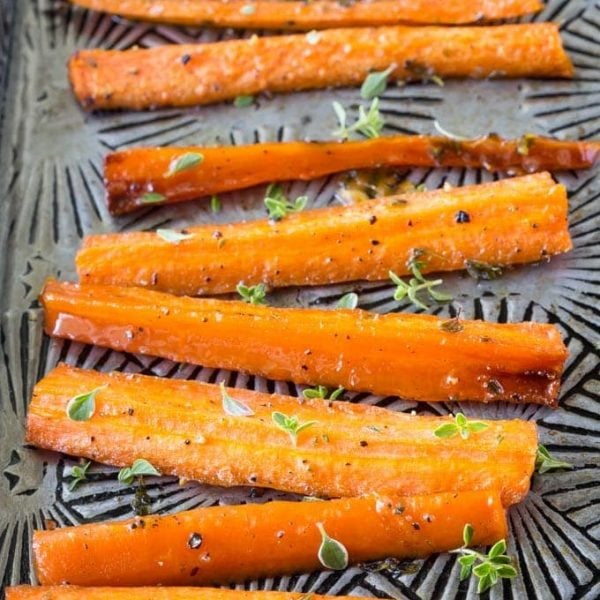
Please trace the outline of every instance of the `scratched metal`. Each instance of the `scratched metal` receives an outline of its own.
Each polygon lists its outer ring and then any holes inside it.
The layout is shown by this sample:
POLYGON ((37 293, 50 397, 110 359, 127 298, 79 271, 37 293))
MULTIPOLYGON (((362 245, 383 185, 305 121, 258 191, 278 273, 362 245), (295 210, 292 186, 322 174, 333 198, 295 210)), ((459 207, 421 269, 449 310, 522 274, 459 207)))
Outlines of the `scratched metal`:
MULTIPOLYGON (((75 8, 56 0, 0 0, 0 397, 0 586, 34 581, 30 563, 30 533, 50 519, 64 525, 131 516, 131 491, 116 483, 115 470, 95 464, 90 481, 73 492, 67 490, 73 459, 23 446, 23 426, 32 385, 59 360, 99 370, 120 370, 210 381, 226 378, 233 386, 298 394, 294 385, 68 343, 50 341, 43 336, 37 296, 47 276, 73 278, 73 255, 84 234, 236 220, 261 216, 262 188, 224 195, 224 212, 214 216, 203 201, 144 211, 118 219, 109 217, 104 203, 101 176, 102 156, 108 151, 141 144, 244 143, 255 141, 326 137, 335 125, 331 102, 334 97, 355 111, 360 99, 356 90, 314 92, 260 99, 257 108, 237 109, 230 105, 149 113, 84 114, 71 98, 64 62, 77 47, 125 48, 188 41, 208 41, 230 37, 235 33, 135 24, 75 8)), ((557 456, 575 464, 575 471, 535 477, 529 499, 511 511, 509 552, 517 558, 520 574, 514 582, 498 584, 488 596, 493 599, 594 599, 600 597, 600 468, 600 387, 598 342, 600 338, 600 179, 597 171, 560 174, 571 195, 570 223, 575 249, 547 264, 517 268, 495 282, 477 283, 461 273, 444 279, 456 302, 431 312, 500 321, 537 320, 558 325, 571 352, 558 412, 535 406, 422 405, 358 394, 352 400, 403 410, 440 414, 460 409, 473 416, 526 418, 538 422, 542 439, 557 456)), ((600 136, 600 6, 590 1, 552 0, 536 19, 560 21, 564 40, 578 70, 575 81, 453 82, 441 88, 429 83, 390 88, 381 99, 388 132, 433 133, 435 119, 447 130, 470 137, 492 131, 508 136, 529 132, 587 139, 600 136)), ((316 573, 247 583, 248 588, 416 599, 476 598, 473 581, 459 584, 455 556, 443 554, 382 571, 358 567, 340 574, 316 573)), ((260 501, 282 496, 271 491, 223 490, 190 484, 183 486, 166 478, 148 486, 155 511, 168 512, 223 502, 260 501)), ((274 302, 284 305, 328 305, 351 289, 359 291, 361 308, 383 312, 412 309, 394 303, 386 283, 291 290, 274 295, 274 302)), ((479 170, 435 169, 409 171, 410 180, 436 188, 446 182, 457 185, 493 179, 479 170)), ((292 194, 307 194, 315 205, 334 203, 339 178, 330 176, 310 183, 292 183, 292 194)))

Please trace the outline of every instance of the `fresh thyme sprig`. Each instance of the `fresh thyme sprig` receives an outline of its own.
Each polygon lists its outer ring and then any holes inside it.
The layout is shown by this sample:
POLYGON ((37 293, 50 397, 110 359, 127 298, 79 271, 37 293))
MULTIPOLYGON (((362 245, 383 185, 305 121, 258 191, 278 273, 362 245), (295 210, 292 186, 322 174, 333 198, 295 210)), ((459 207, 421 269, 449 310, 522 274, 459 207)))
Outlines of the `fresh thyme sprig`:
POLYGON ((253 410, 244 403, 233 398, 228 392, 223 381, 219 383, 220 387, 222 399, 222 404, 223 410, 227 415, 237 417, 249 417, 255 414, 253 410))
POLYGON ((129 486, 136 477, 140 478, 144 476, 160 476, 160 472, 148 461, 144 459, 136 459, 133 463, 131 467, 126 467, 121 469, 118 474, 118 481, 129 486))
POLYGON ((379 137, 383 129, 385 122, 379 110, 379 98, 375 96, 367 112, 364 106, 359 106, 359 116, 355 123, 351 125, 347 125, 347 115, 345 110, 339 102, 333 101, 333 108, 337 116, 339 124, 339 128, 333 132, 333 135, 343 140, 347 139, 354 133, 359 133, 368 138, 374 138, 379 137))
POLYGON ((313 388, 309 388, 305 389, 302 393, 304 398, 309 399, 326 399, 335 400, 341 396, 345 390, 341 385, 330 393, 327 387, 320 385, 313 388))
POLYGON ((575 467, 570 463, 556 459, 552 456, 545 446, 540 444, 537 451, 535 463, 536 471, 541 474, 552 471, 562 469, 572 469, 575 467))
POLYGON ((449 302, 454 298, 450 295, 433 289, 443 284, 443 279, 427 280, 420 271, 424 265, 419 259, 423 256, 423 250, 415 250, 408 264, 413 276, 408 283, 403 280, 397 275, 393 271, 389 271, 389 276, 392 281, 397 287, 393 296, 394 300, 399 302, 407 298, 416 306, 422 309, 427 309, 428 307, 418 296, 420 292, 425 292, 435 301, 439 303, 449 302))
POLYGON ((297 444, 297 440, 299 433, 316 424, 318 421, 309 421, 301 424, 296 416, 291 416, 291 417, 280 412, 272 412, 272 419, 275 424, 289 435, 295 447, 297 444))
POLYGON ((282 187, 277 184, 272 184, 268 186, 264 200, 264 203, 268 213, 269 219, 277 222, 289 214, 302 211, 306 207, 308 200, 308 196, 303 196, 297 197, 294 201, 290 201, 284 193, 282 187))
POLYGON ((246 286, 242 281, 237 285, 236 289, 238 293, 245 302, 255 305, 263 305, 267 304, 266 299, 266 286, 262 283, 252 286, 246 286))
POLYGON ((462 555, 458 560, 461 567, 460 580, 463 581, 473 574, 478 580, 477 592, 482 593, 494 585, 502 578, 511 579, 517 577, 517 571, 512 564, 512 559, 506 555, 506 541, 502 539, 493 545, 486 555, 469 548, 475 531, 471 524, 466 524, 463 531, 463 546, 450 552, 462 555))
POLYGON ((488 428, 488 424, 478 421, 469 421, 463 413, 457 413, 455 416, 454 423, 449 423, 441 425, 434 431, 434 435, 439 438, 451 438, 459 434, 462 439, 468 439, 471 433, 478 433, 488 428))
POLYGON ((82 482, 87 480, 87 471, 91 465, 91 461, 87 461, 77 465, 73 466, 70 475, 73 478, 70 483, 68 487, 69 491, 74 491, 78 485, 82 482))

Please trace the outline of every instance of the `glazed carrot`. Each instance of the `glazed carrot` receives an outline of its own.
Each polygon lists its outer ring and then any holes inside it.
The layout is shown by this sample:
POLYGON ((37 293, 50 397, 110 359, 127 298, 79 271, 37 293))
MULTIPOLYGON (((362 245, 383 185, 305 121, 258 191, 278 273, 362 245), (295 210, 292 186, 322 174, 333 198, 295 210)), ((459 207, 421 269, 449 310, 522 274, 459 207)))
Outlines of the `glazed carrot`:
POLYGON ((142 455, 162 473, 220 486, 252 485, 321 497, 347 497, 363 495, 374 491, 410 495, 498 488, 505 506, 521 501, 528 492, 537 450, 537 435, 534 423, 519 420, 486 422, 488 428, 464 440, 459 436, 447 439, 436 438, 435 430, 449 420, 445 417, 414 416, 369 406, 286 397, 235 389, 227 393, 254 413, 246 418, 229 416, 224 412, 220 387, 201 383, 118 373, 104 374, 60 365, 36 385, 28 414, 26 440, 33 445, 121 467, 128 466, 142 455), (69 420, 65 409, 71 398, 98 388, 95 416, 85 422, 69 420), (316 422, 292 444, 287 433, 274 424, 271 417, 274 411, 297 417, 301 423, 316 422))
POLYGON ((34 533, 33 550, 37 576, 42 585, 57 585, 67 581, 72 584, 90 586, 207 585, 242 581, 264 577, 312 571, 321 568, 318 558, 321 535, 317 526, 320 522, 328 535, 342 543, 348 551, 350 564, 387 558, 421 557, 461 546, 464 525, 471 522, 475 531, 474 545, 488 544, 506 536, 506 517, 499 497, 494 491, 407 497, 385 495, 317 502, 276 502, 260 505, 222 506, 198 509, 169 516, 151 516, 113 523, 84 525, 34 533))
POLYGON ((528 136, 518 140, 506 140, 493 136, 460 142, 441 137, 421 136, 391 136, 367 140, 344 142, 306 142, 264 143, 245 146, 172 148, 135 148, 109 154, 106 158, 104 174, 109 210, 114 214, 124 214, 148 205, 144 200, 144 194, 155 193, 162 195, 165 203, 179 202, 270 182, 298 179, 309 180, 340 171, 388 166, 393 167, 411 166, 416 167, 482 167, 491 171, 532 172, 590 168, 600 157, 600 142, 564 141, 528 136), (181 157, 189 154, 203 156, 202 164, 171 174, 171 168, 181 157))
POLYGON ((183 25, 277 29, 315 29, 335 27, 370 26, 401 24, 464 24, 523 16, 541 10, 543 4, 538 0, 464 0, 449 2, 442 0, 360 0, 344 4, 335 0, 313 0, 309 2, 293 2, 281 0, 198 0, 71 0, 75 4, 94 10, 117 14, 123 17, 147 21, 183 25))
POLYGON ((266 220, 219 225, 204 225, 186 229, 187 238, 175 243, 154 232, 136 232, 87 236, 76 258, 79 277, 83 283, 147 287, 180 295, 218 294, 234 291, 240 280, 249 285, 261 282, 272 288, 294 285, 316 285, 355 280, 387 280, 391 269, 399 275, 410 274, 410 259, 419 251, 425 272, 461 270, 472 261, 498 265, 520 264, 537 261, 571 249, 567 218, 568 206, 566 190, 546 172, 487 184, 395 196, 362 202, 349 206, 337 206, 291 214, 278 222, 266 220))
POLYGON ((240 95, 360 85, 370 71, 387 69, 392 64, 397 65, 391 79, 420 79, 433 73, 442 77, 534 77, 571 78, 573 67, 563 48, 557 26, 549 23, 488 27, 398 27, 335 29, 305 34, 263 37, 190 45, 171 45, 154 48, 121 51, 96 49, 77 52, 69 62, 70 78, 77 98, 86 109, 144 109, 169 106, 185 106, 230 100, 240 95))
POLYGON ((500 324, 477 321, 461 321, 462 330, 444 326, 444 320, 428 315, 398 314, 378 315, 359 310, 328 310, 266 307, 231 301, 179 297, 143 289, 63 283, 48 281, 41 298, 45 311, 45 330, 50 335, 132 352, 138 352, 206 366, 246 371, 275 379, 322 385, 430 401, 458 400, 531 402, 555 406, 567 351, 555 326, 534 323, 500 324))
MULTIPOLYGON (((53 587, 16 586, 6 588, 6 600, 154 600, 326 600, 334 597, 314 594, 261 591, 244 591, 188 587, 174 587, 170 588, 160 587, 132 588, 99 587, 95 588, 58 585, 53 587)), ((335 596, 339 600, 357 600, 357 597, 335 596)))

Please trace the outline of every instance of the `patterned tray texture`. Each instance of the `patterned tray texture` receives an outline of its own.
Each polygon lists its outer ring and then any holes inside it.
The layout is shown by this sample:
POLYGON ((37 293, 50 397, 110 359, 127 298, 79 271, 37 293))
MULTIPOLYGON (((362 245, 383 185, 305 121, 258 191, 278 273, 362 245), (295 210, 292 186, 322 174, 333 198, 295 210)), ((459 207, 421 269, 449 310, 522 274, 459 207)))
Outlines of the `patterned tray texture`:
MULTIPOLYGON (((263 188, 223 195, 224 210, 215 217, 203 201, 144 211, 115 220, 108 215, 103 199, 102 156, 108 151, 136 145, 232 144, 301 138, 324 139, 336 124, 330 101, 335 98, 355 112, 360 98, 356 90, 323 91, 260 99, 258 108, 237 109, 230 105, 149 113, 83 114, 72 99, 66 77, 65 62, 74 49, 88 46, 113 48, 223 39, 251 33, 219 32, 131 23, 76 8, 60 0, 0 0, 0 362, 0 586, 31 582, 30 533, 50 519, 62 525, 131 516, 132 490, 117 484, 113 469, 94 465, 90 483, 68 492, 69 474, 75 460, 23 446, 24 417, 33 384, 59 361, 105 371, 120 370, 207 381, 226 380, 230 385, 294 394, 300 391, 291 384, 45 339, 37 295, 46 276, 74 278, 73 255, 85 233, 184 226, 193 223, 240 220, 262 216, 263 188)), ((444 278, 455 297, 453 304, 429 312, 500 321, 538 320, 558 325, 571 352, 558 412, 535 406, 422 404, 351 393, 351 401, 439 415, 462 409, 468 416, 517 417, 538 421, 542 440, 558 457, 576 464, 575 471, 536 476, 528 499, 510 512, 511 535, 509 550, 518 560, 521 575, 514 582, 498 584, 487 596, 493 599, 595 599, 600 597, 600 377, 598 343, 600 336, 600 178, 597 171, 559 174, 571 195, 570 220, 575 249, 547 264, 516 268, 497 281, 478 283, 461 273, 444 278)), ((529 132, 581 139, 600 137, 600 4, 578 0, 551 0, 536 20, 560 21, 564 40, 578 70, 576 81, 447 82, 444 89, 429 83, 390 88, 381 99, 388 133, 433 133, 435 119, 447 130, 470 137, 493 131, 508 136, 529 132)), ((445 554, 424 560, 351 569, 342 574, 318 573, 251 582, 249 588, 416 599, 477 598, 472 581, 459 584, 456 557, 445 554)), ((154 511, 169 512, 218 503, 261 502, 283 495, 272 491, 240 489, 223 490, 165 478, 149 486, 154 511)), ((382 283, 280 291, 272 297, 277 305, 330 305, 348 290, 359 291, 361 308, 382 312, 413 310, 391 301, 391 287, 382 283)), ((467 169, 423 169, 406 172, 411 181, 436 188, 446 182, 456 185, 493 180, 489 173, 467 169)), ((291 194, 306 194, 317 207, 336 202, 339 176, 291 185, 291 194)))

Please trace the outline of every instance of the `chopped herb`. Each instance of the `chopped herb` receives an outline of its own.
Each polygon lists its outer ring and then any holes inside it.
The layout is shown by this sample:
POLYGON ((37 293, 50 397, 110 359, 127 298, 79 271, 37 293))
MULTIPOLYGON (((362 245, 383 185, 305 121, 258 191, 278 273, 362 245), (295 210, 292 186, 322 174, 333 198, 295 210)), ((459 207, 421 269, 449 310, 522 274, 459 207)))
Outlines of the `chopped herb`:
POLYGON ((341 297, 335 305, 335 308, 344 309, 353 309, 357 308, 358 304, 358 295, 353 292, 348 293, 341 297))
POLYGON ((296 416, 288 416, 280 412, 272 412, 272 419, 275 424, 284 431, 287 432, 295 446, 297 443, 298 434, 303 431, 316 424, 318 421, 309 421, 301 424, 296 416))
POLYGON ((464 327, 460 321, 458 317, 456 317, 440 323, 440 329, 446 332, 451 333, 457 333, 463 331, 464 327))
POLYGON ((223 382, 221 381, 220 386, 222 398, 222 406, 225 413, 230 416, 239 417, 249 417, 255 414, 247 405, 231 397, 227 391, 223 382))
POLYGON ((220 198, 216 195, 213 195, 210 202, 211 210, 213 214, 216 214, 220 212, 222 208, 221 202, 220 198))
POLYGON ((435 436, 442 439, 449 438, 459 435, 463 439, 468 439, 471 433, 478 433, 488 428, 488 424, 481 422, 468 420, 463 413, 457 413, 455 417, 455 422, 442 425, 437 428, 434 432, 435 436))
POLYGON ((385 122, 379 110, 379 97, 373 99, 367 113, 362 105, 359 108, 359 114, 358 118, 354 124, 350 126, 347 125, 347 117, 346 112, 340 103, 333 101, 333 108, 338 118, 339 128, 332 134, 344 140, 349 138, 352 133, 359 133, 368 138, 374 138, 379 137, 383 129, 385 122))
POLYGON ((295 201, 291 202, 284 193, 282 187, 277 184, 270 184, 267 189, 264 203, 268 213, 269 218, 274 221, 280 220, 289 214, 302 211, 306 207, 308 200, 308 196, 299 196, 295 201))
POLYGON ((248 4, 241 7, 240 12, 242 15, 249 16, 254 14, 256 10, 256 7, 248 4))
POLYGON ((95 398, 100 391, 108 386, 101 386, 91 391, 80 394, 70 399, 66 407, 66 413, 70 420, 77 421, 87 421, 92 417, 95 411, 95 398))
POLYGON ((318 558, 321 564, 328 569, 335 570, 343 570, 348 566, 349 558, 347 550, 342 543, 328 536, 322 523, 317 523, 317 527, 321 534, 322 540, 318 552, 318 558))
POLYGON ((434 288, 443 284, 443 279, 432 280, 428 280, 422 275, 421 270, 424 266, 422 261, 417 260, 423 255, 423 251, 418 249, 413 251, 413 255, 407 264, 412 272, 413 276, 408 283, 404 281, 392 271, 389 271, 389 276, 392 281, 397 287, 393 296, 394 300, 399 302, 408 297, 411 302, 420 309, 428 309, 427 305, 420 300, 418 296, 420 292, 425 291, 435 301, 439 303, 449 302, 453 299, 451 295, 437 291, 434 288))
POLYGON ((504 539, 495 543, 487 554, 483 554, 469 548, 474 532, 472 525, 466 524, 463 531, 464 546, 450 552, 461 555, 458 561, 461 567, 459 580, 463 581, 473 574, 479 579, 477 592, 482 593, 494 585, 502 578, 511 579, 517 577, 517 571, 512 564, 512 559, 506 555, 506 543, 504 539))
POLYGON ((245 302, 255 305, 266 305, 267 303, 265 299, 266 295, 266 286, 262 283, 252 286, 246 286, 241 282, 237 285, 236 289, 238 293, 245 302))
POLYGON ((413 78, 419 80, 424 83, 432 82, 441 87, 444 87, 444 82, 441 77, 435 74, 433 68, 414 60, 407 60, 404 64, 405 68, 413 78))
POLYGON ((326 399, 335 400, 341 396, 345 392, 344 388, 340 386, 335 390, 330 393, 327 387, 320 385, 313 388, 309 388, 305 389, 302 393, 304 398, 309 399, 326 399))
POLYGON ((500 382, 496 379, 489 379, 485 385, 486 389, 491 393, 495 395, 500 395, 504 393, 504 388, 500 382))
POLYGON ((201 164, 204 160, 204 155, 197 153, 190 152, 182 155, 178 158, 171 162, 169 169, 166 175, 168 177, 180 172, 191 169, 201 164))
POLYGON ((537 451, 535 465, 537 473, 543 474, 547 472, 562 469, 573 469, 574 467, 571 463, 565 462, 554 458, 550 453, 545 446, 540 444, 537 451))
POLYGON ((148 204, 161 203, 165 201, 166 197, 160 193, 152 192, 148 192, 143 195, 140 200, 144 204, 148 204))
POLYGON ((87 471, 91 464, 91 461, 86 461, 79 465, 73 466, 70 475, 74 479, 70 482, 68 487, 69 491, 73 491, 80 483, 87 480, 87 471))
POLYGON ((389 76, 393 72, 397 65, 392 65, 383 71, 373 71, 368 75, 362 85, 360 92, 363 99, 370 100, 382 94, 386 90, 389 76))
POLYGON ((525 134, 520 137, 517 143, 517 153, 522 156, 529 156, 530 150, 534 143, 536 138, 535 134, 525 134))
POLYGON ((192 239, 193 235, 182 231, 178 231, 170 229, 159 229, 155 232, 160 238, 168 242, 176 245, 185 240, 192 239))
POLYGON ((160 476, 160 473, 151 463, 144 459, 136 459, 131 467, 126 467, 120 470, 118 476, 118 480, 122 483, 129 485, 133 482, 136 477, 149 476, 160 476))
POLYGON ((475 279, 480 280, 494 280, 501 276, 503 272, 503 268, 501 266, 474 260, 467 260, 465 264, 466 269, 469 275, 475 279))
POLYGON ((233 103, 236 108, 244 108, 250 106, 254 103, 255 98, 251 95, 240 95, 235 98, 233 103))

